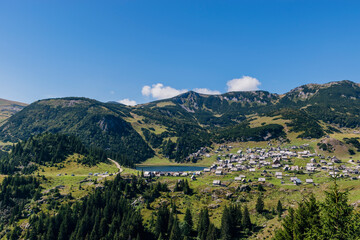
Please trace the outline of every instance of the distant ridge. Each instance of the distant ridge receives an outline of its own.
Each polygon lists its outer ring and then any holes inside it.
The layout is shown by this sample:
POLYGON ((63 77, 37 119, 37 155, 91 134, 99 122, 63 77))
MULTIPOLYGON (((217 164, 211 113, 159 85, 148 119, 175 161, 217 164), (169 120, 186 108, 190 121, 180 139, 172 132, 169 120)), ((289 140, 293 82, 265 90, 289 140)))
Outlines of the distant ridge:
POLYGON ((6 99, 0 98, 0 106, 3 105, 16 105, 23 106, 27 106, 28 104, 15 101, 7 100, 6 99))
POLYGON ((5 120, 21 110, 29 104, 27 104, 23 103, 14 101, 12 101, 0 98, 0 125, 4 123, 5 120))

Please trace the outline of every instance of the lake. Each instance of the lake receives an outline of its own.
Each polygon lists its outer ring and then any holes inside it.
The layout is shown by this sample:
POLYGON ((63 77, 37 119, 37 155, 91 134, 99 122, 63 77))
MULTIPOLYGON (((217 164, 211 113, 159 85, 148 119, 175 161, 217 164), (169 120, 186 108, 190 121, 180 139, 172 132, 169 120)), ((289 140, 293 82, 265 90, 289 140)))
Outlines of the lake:
POLYGON ((154 172, 176 172, 195 171, 201 171, 206 167, 192 166, 136 166, 136 169, 142 171, 140 170, 154 172))

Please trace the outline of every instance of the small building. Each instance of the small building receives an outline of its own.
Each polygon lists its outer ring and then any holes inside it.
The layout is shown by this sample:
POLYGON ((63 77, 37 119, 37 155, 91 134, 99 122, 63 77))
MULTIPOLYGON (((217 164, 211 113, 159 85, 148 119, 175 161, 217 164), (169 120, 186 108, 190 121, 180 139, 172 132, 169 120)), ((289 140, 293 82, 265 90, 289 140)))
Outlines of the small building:
POLYGON ((213 185, 216 186, 220 186, 221 185, 221 181, 219 180, 213 180, 213 185))
POLYGON ((145 179, 146 178, 154 176, 153 175, 153 173, 148 171, 145 171, 144 174, 145 179))
POLYGON ((300 179, 296 178, 298 179, 293 180, 293 183, 296 185, 300 185, 302 183, 300 179))
POLYGON ((258 178, 258 182, 265 182, 267 180, 264 178, 258 178))
POLYGON ((240 177, 235 177, 234 180, 237 181, 242 181, 242 178, 240 177))
POLYGON ((308 184, 313 184, 314 183, 313 179, 307 179, 304 181, 308 184))
POLYGON ((273 164, 276 165, 280 164, 280 160, 279 159, 275 159, 274 161, 273 159, 273 164))
POLYGON ((215 170, 215 175, 223 175, 223 172, 221 170, 217 170, 216 172, 215 170))

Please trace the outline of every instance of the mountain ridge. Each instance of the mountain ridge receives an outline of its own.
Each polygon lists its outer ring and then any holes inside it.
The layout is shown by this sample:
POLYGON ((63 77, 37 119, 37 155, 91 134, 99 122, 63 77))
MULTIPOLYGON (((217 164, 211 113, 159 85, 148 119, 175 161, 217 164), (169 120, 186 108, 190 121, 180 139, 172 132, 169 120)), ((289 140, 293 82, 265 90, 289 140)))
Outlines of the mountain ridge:
POLYGON ((25 140, 31 136, 45 132, 68 134, 75 135, 87 144, 91 144, 108 150, 120 158, 129 157, 125 162, 139 163, 156 155, 165 156, 178 162, 189 160, 188 156, 205 146, 210 146, 212 142, 220 142, 235 139, 246 141, 253 139, 260 141, 273 138, 286 139, 285 129, 299 133, 300 138, 318 138, 324 136, 329 129, 345 127, 350 128, 358 128, 360 121, 360 85, 349 80, 321 84, 306 84, 293 89, 283 96, 265 91, 231 92, 218 95, 207 95, 190 91, 168 99, 160 100, 132 107, 113 102, 104 103, 93 99, 73 97, 40 100, 31 104, 4 122, 0 129, 0 141, 12 141, 25 140), (252 116, 278 116, 289 121, 288 125, 279 126, 269 123, 252 129, 249 124, 252 120, 252 116), (238 137, 239 133, 247 137, 238 137))

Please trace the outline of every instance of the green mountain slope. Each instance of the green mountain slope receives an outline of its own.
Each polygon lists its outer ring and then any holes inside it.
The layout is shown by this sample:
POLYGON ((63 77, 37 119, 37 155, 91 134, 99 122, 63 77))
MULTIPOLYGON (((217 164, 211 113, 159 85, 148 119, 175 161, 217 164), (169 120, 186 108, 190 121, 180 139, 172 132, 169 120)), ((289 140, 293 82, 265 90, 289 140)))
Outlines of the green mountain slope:
POLYGON ((79 137, 85 144, 100 147, 120 156, 116 158, 127 158, 132 162, 138 162, 142 160, 153 156, 153 152, 137 132, 123 118, 129 115, 129 111, 126 107, 116 104, 105 104, 97 101, 84 98, 65 98, 63 99, 52 99, 39 101, 30 105, 17 114, 11 117, 0 129, 0 136, 3 141, 10 141, 15 142, 19 140, 25 140, 31 136, 45 132, 58 133, 73 135, 79 137))
POLYGON ((296 132, 299 138, 319 138, 341 127, 355 128, 359 126, 360 120, 360 88, 358 84, 347 80, 325 84, 310 84, 298 87, 283 95, 274 94, 265 91, 233 92, 217 95, 208 95, 200 94, 191 91, 172 98, 131 107, 112 102, 104 103, 84 98, 68 98, 43 100, 35 102, 10 118, 0 128, 0 141, 12 141, 25 140, 31 136, 44 132, 61 133, 74 135, 78 137, 86 144, 100 147, 114 154, 118 154, 119 159, 126 158, 128 163, 138 163, 152 157, 157 154, 180 162, 194 160, 188 157, 196 152, 202 147, 226 141, 262 141, 277 138, 286 139, 286 132, 296 132), (261 126, 252 127, 251 121, 255 116, 270 117, 277 117, 284 120, 280 125, 265 121, 261 126))
POLYGON ((338 82, 333 82, 321 85, 315 84, 310 84, 299 87, 286 94, 284 98, 281 99, 279 107, 287 107, 304 108, 306 112, 319 120, 323 120, 324 122, 337 125, 340 127, 350 127, 352 128, 360 126, 360 88, 359 84, 346 80, 338 82))

